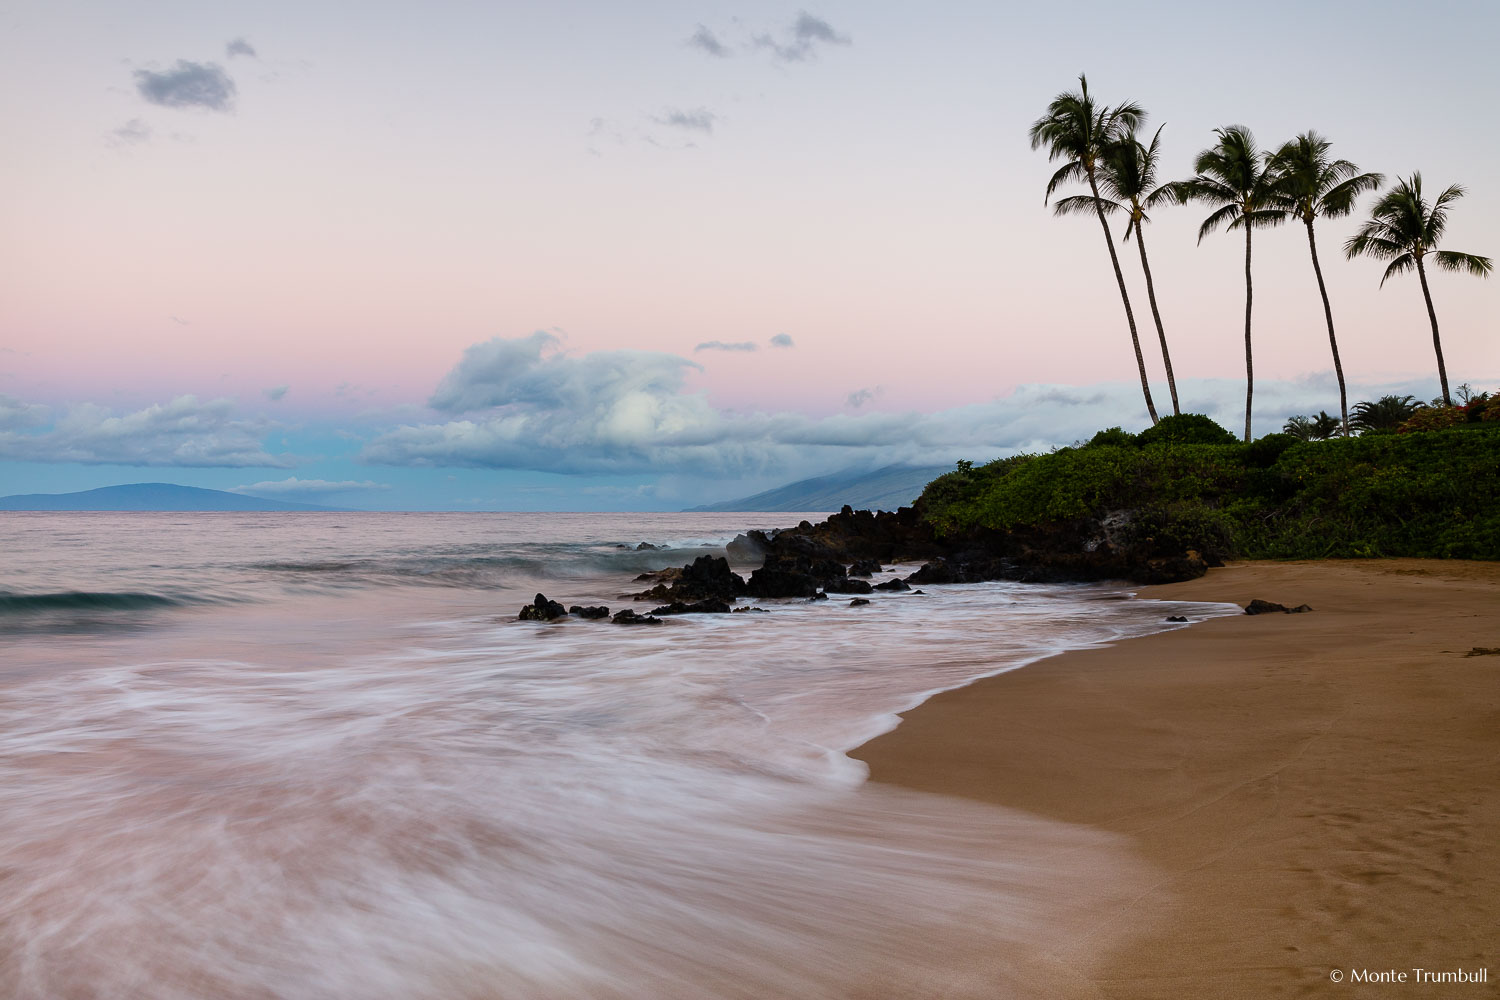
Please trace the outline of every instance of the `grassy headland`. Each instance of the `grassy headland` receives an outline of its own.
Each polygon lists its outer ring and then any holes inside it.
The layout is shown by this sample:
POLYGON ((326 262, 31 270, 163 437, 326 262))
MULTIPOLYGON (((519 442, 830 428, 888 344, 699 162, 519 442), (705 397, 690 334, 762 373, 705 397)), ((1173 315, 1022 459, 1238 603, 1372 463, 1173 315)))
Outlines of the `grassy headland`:
POLYGON ((1162 550, 1196 550, 1210 559, 1306 559, 1358 557, 1410 557, 1500 559, 1500 420, 1473 421, 1444 429, 1305 441, 1278 433, 1244 444, 1206 417, 1186 414, 1168 418, 1135 436, 1117 428, 1099 432, 1090 442, 1045 454, 1019 455, 976 466, 966 463, 929 484, 917 506, 940 539, 998 531, 1037 529, 1127 512, 1127 533, 1162 550))

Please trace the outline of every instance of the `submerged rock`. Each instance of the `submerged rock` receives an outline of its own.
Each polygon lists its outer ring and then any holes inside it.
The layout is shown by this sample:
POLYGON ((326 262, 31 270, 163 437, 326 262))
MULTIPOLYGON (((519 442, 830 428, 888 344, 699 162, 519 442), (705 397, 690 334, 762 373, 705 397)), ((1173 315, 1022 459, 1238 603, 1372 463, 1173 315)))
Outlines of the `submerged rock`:
POLYGON ((849 607, 868 605, 872 602, 866 598, 855 597, 849 603, 849 607))
POLYGON ((707 599, 698 602, 686 603, 679 601, 652 609, 648 614, 657 615, 671 615, 697 613, 720 614, 730 613, 731 609, 727 602, 711 599, 707 599))
POLYGON ((533 603, 522 608, 518 616, 518 620, 550 621, 564 616, 569 612, 559 603, 548 599, 543 594, 537 593, 533 603))
POLYGON ((628 625, 657 625, 664 624, 663 619, 648 615, 641 615, 634 610, 628 608, 615 614, 612 619, 615 624, 628 625))
POLYGON ((732 613, 769 613, 768 609, 752 606, 745 606, 743 607, 737 607, 732 609, 732 613))
POLYGON ((609 616, 609 609, 605 606, 571 606, 568 613, 584 619, 601 619, 609 616))
POLYGON ((1165 619, 1169 623, 1186 623, 1190 620, 1184 616, 1170 616, 1165 619))
POLYGON ((908 583, 901 579, 897 578, 874 585, 872 590, 894 592, 907 591, 911 589, 908 583))

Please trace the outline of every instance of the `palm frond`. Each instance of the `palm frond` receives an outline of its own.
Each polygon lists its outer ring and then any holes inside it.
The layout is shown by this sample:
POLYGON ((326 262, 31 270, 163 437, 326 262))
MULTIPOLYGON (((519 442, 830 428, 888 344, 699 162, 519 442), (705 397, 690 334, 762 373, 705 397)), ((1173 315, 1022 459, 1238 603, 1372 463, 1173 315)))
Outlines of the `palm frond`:
POLYGON ((1065 183, 1076 181, 1082 181, 1087 179, 1087 172, 1082 161, 1076 160, 1065 165, 1056 172, 1049 181, 1044 196, 1044 204, 1047 204, 1057 187, 1065 183))
MULTIPOLYGON (((1090 195, 1073 195, 1058 200, 1053 206, 1054 215, 1060 217, 1068 215, 1085 214, 1091 215, 1095 213, 1096 207, 1095 199, 1090 195)), ((1106 215, 1113 215, 1124 207, 1116 202, 1102 197, 1098 204, 1106 215)))
POLYGON ((1492 259, 1483 256, 1451 251, 1437 251, 1432 254, 1435 265, 1445 271, 1468 273, 1480 277, 1487 277, 1493 269, 1492 259))
POLYGON ((1383 274, 1380 284, 1381 288, 1389 278, 1399 274, 1405 273, 1415 268, 1415 254, 1405 253, 1392 260, 1383 274))
POLYGON ((1224 205, 1208 216, 1200 226, 1198 237, 1199 243, 1206 236, 1227 223, 1229 227, 1233 228, 1241 210, 1239 203, 1232 203, 1224 205))
MULTIPOLYGON (((1384 181, 1384 177, 1381 173, 1370 172, 1361 174, 1351 174, 1332 187, 1324 190, 1318 200, 1318 206, 1322 215, 1332 218, 1345 216, 1351 213, 1359 197, 1366 192, 1377 190, 1384 181)), ((1350 169, 1357 169, 1351 162, 1350 169)))
POLYGON ((1366 256, 1378 260, 1387 260, 1412 250, 1408 244, 1391 238, 1376 221, 1367 222, 1344 246, 1346 259, 1352 259, 1358 256, 1366 256))

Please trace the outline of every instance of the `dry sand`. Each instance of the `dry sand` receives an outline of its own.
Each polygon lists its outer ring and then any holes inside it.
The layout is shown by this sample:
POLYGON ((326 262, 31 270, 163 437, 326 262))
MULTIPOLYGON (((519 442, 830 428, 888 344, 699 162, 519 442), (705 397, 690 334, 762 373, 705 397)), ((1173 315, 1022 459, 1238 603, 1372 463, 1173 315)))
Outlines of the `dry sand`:
MULTIPOLYGON (((1087 982, 1063 987, 1069 995, 1113 998, 1322 996, 1483 997, 1500 995, 1500 655, 1464 656, 1473 647, 1500 647, 1500 564, 1415 560, 1234 564, 1188 583, 1142 589, 1141 597, 1246 604, 1253 598, 1313 606, 1313 614, 1228 617, 1102 649, 1070 653, 936 697, 908 714, 899 728, 856 751, 878 781, 986 801, 1125 834, 1160 877, 1134 899, 1102 907, 1089 918, 1102 939, 1129 930, 1134 940, 1082 972, 1087 982), (1487 984, 1415 984, 1413 969, 1488 971, 1487 984), (1349 982, 1350 970, 1407 972, 1407 984, 1349 982)), ((1062 983, 1038 983, 1037 993, 1053 993, 1062 983)))

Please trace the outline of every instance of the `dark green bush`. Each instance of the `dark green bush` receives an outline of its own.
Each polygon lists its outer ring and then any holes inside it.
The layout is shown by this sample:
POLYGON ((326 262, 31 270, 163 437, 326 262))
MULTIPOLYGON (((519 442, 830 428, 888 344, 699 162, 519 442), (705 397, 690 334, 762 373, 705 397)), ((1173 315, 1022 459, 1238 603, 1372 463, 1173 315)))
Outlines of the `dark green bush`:
POLYGON ((1136 436, 1117 426, 1097 432, 1089 441, 1085 447, 1107 446, 1124 447, 1135 447, 1137 443, 1136 436))
POLYGON ((1262 437, 1244 446, 1246 461, 1252 467, 1264 469, 1273 465, 1285 451, 1302 442, 1297 436, 1289 433, 1277 433, 1262 437))
POLYGON ((1206 445, 1233 444, 1239 439, 1207 416, 1199 414, 1180 414, 1162 418, 1152 427, 1146 429, 1136 436, 1136 443, 1143 447, 1156 444, 1197 444, 1206 445))

